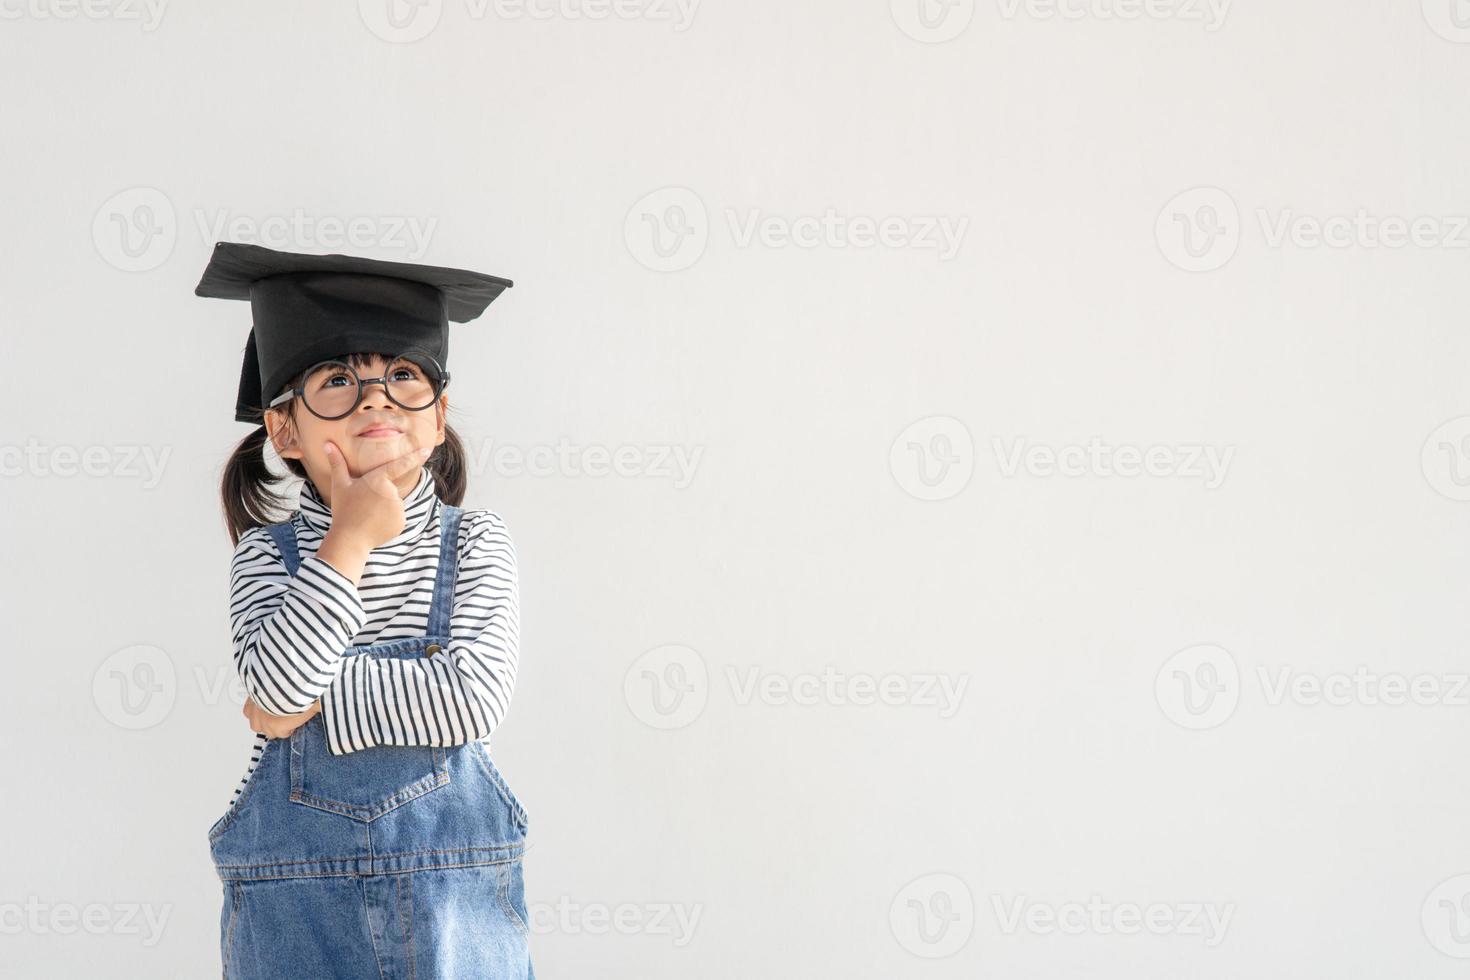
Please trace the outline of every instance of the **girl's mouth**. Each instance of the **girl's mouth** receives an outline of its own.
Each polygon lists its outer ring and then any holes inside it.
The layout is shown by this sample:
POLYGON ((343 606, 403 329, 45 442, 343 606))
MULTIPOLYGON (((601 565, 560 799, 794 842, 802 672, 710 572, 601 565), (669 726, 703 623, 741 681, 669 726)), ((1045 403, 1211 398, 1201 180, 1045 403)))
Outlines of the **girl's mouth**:
POLYGON ((357 434, 362 438, 384 438, 397 435, 402 435, 401 430, 389 426, 381 425, 376 425, 357 434))

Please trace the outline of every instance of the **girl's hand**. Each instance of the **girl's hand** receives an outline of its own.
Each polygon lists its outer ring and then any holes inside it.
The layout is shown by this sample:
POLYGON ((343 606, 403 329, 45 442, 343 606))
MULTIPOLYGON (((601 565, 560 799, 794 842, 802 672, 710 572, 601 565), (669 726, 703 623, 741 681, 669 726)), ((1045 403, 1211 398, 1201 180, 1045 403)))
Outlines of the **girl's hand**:
POLYGON ((320 700, 315 701, 307 711, 298 714, 282 716, 268 713, 254 702, 252 698, 247 697, 242 712, 249 722, 252 731, 263 734, 270 738, 288 738, 293 732, 321 710, 320 700))
POLYGON ((403 532, 406 521, 404 507, 395 480, 420 468, 434 447, 415 449, 368 470, 358 477, 352 477, 340 450, 329 440, 325 445, 325 451, 331 470, 332 481, 330 507, 333 515, 331 530, 340 539, 344 536, 366 550, 376 548, 403 532))

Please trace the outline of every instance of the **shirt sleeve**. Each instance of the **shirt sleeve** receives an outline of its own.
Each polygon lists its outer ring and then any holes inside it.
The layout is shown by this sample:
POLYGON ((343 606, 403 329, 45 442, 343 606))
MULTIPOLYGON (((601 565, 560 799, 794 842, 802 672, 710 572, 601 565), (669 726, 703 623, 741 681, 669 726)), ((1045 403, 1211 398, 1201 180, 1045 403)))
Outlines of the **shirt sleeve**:
POLYGON ((516 555, 513 542, 501 518, 492 511, 466 511, 462 521, 448 647, 430 656, 406 659, 376 658, 358 655, 341 658, 341 669, 322 698, 322 716, 330 753, 339 755, 378 745, 451 746, 485 738, 500 724, 508 709, 519 661, 519 601, 516 555))
POLYGON ((332 565, 313 554, 302 559, 295 577, 290 576, 270 534, 258 529, 241 538, 232 560, 230 610, 234 661, 248 695, 267 712, 283 715, 305 712, 335 679, 343 661, 341 655, 367 620, 356 586, 332 565))

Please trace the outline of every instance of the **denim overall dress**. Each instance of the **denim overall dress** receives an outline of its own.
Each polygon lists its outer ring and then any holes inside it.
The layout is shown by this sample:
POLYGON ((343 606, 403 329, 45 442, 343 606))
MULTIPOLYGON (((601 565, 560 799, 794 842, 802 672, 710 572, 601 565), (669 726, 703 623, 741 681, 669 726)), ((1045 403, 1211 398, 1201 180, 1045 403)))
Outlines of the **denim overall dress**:
MULTIPOLYGON (((522 871, 528 816, 478 740, 456 746, 375 746, 342 755, 330 755, 320 712, 286 738, 270 738, 234 804, 208 831, 211 855, 225 892, 220 922, 223 977, 229 980, 412 978, 533 979, 522 871)), ((345 654, 400 659, 431 656, 448 646, 461 508, 441 503, 440 553, 426 635, 346 648, 345 654)), ((294 528, 290 521, 268 526, 292 577, 300 563, 294 528)))

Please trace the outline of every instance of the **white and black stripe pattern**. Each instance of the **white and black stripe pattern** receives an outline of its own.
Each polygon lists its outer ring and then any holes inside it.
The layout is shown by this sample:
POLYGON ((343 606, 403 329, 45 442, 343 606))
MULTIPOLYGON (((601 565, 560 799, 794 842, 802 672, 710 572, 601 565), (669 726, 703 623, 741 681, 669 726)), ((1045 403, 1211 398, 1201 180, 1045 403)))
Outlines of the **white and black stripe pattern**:
MULTIPOLYGON (((381 744, 450 746, 487 738, 506 715, 517 671, 519 650, 518 591, 514 545, 499 515, 489 510, 465 510, 459 531, 457 573, 448 647, 430 658, 404 660, 341 656, 345 648, 426 634, 439 548, 441 506, 429 471, 422 468, 418 484, 405 499, 405 531, 372 551, 357 586, 315 553, 331 523, 331 512, 309 481, 302 485, 299 511, 293 516, 301 562, 295 579, 289 576, 275 543, 263 527, 243 534, 232 559, 230 612, 235 665, 249 695, 265 710, 278 714, 300 713, 319 697, 330 752, 342 754, 381 744)), ((267 739, 257 734, 248 768, 235 792, 235 800, 257 765, 267 739)))

